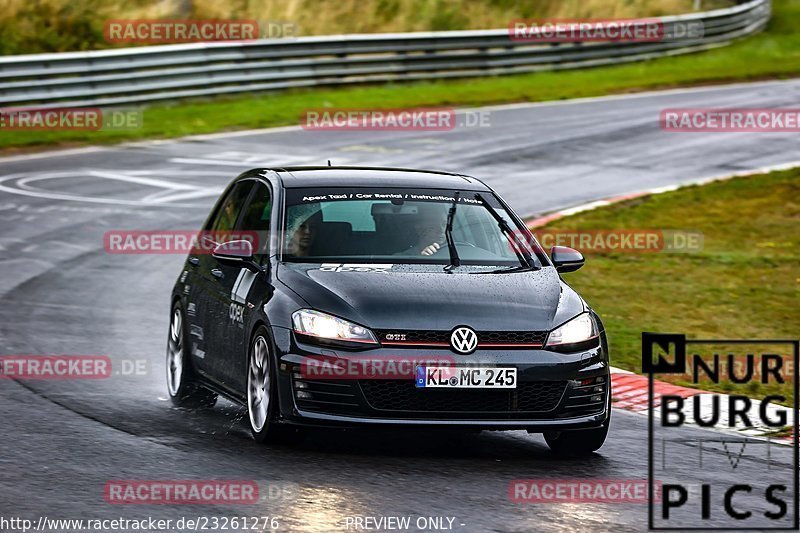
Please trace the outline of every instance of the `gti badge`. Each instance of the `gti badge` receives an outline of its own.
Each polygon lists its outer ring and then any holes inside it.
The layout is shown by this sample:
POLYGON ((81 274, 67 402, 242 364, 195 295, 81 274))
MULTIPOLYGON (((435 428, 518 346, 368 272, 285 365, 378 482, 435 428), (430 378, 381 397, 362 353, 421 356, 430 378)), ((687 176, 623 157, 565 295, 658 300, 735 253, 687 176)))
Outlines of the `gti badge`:
POLYGON ((465 326, 460 326, 453 330, 450 336, 450 343, 451 347, 455 352, 466 355, 474 352, 477 347, 478 339, 476 332, 472 328, 465 326))

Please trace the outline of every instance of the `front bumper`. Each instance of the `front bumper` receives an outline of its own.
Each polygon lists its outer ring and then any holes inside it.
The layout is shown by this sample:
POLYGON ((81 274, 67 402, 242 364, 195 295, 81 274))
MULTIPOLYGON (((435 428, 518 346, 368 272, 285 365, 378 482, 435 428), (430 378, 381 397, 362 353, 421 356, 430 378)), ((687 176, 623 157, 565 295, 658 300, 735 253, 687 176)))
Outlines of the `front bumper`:
POLYGON ((278 388, 282 420, 288 423, 320 426, 425 426, 464 427, 484 429, 524 429, 536 432, 540 431, 595 428, 605 423, 609 415, 610 376, 605 342, 596 348, 573 354, 564 354, 538 349, 480 350, 467 356, 456 355, 445 349, 402 349, 380 348, 355 354, 307 344, 299 344, 289 330, 273 327, 279 363, 278 388), (382 379, 366 378, 362 375, 320 377, 309 373, 307 363, 322 358, 331 362, 342 357, 363 357, 373 360, 423 360, 447 358, 457 366, 517 367, 517 389, 416 389, 412 374, 399 378, 382 379))

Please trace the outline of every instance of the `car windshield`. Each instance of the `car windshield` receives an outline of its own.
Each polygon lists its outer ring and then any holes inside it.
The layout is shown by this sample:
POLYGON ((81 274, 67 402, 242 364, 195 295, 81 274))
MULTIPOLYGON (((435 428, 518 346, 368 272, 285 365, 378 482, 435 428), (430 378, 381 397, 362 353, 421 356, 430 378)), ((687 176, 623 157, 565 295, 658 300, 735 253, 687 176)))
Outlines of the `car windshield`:
MULTIPOLYGON (((427 189, 341 188, 287 189, 282 246, 282 260, 292 262, 329 262, 350 263, 381 262, 396 263, 451 264, 455 254, 459 264, 508 267, 526 264, 513 242, 532 243, 530 233, 518 225, 492 194, 484 192, 427 189), (452 248, 447 244, 448 215, 453 212, 451 230, 452 248), (496 217, 502 218, 516 237, 503 230, 496 217), (492 206, 494 213, 485 206, 484 201, 492 206)), ((534 254, 533 266, 540 266, 534 254)))

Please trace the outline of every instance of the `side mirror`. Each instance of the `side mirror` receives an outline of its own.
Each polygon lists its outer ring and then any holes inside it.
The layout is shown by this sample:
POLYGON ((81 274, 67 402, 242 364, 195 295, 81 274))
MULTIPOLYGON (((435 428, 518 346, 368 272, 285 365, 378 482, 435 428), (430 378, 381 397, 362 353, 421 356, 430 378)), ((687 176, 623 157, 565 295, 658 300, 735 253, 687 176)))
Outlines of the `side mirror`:
POLYGON ((235 240, 219 244, 213 249, 212 256, 224 264, 231 266, 239 266, 247 268, 252 271, 261 272, 264 270, 254 259, 252 244, 246 240, 235 240))
POLYGON ((563 273, 576 271, 584 265, 585 259, 583 255, 578 251, 569 247, 559 246, 553 246, 551 249, 551 259, 558 272, 563 273))

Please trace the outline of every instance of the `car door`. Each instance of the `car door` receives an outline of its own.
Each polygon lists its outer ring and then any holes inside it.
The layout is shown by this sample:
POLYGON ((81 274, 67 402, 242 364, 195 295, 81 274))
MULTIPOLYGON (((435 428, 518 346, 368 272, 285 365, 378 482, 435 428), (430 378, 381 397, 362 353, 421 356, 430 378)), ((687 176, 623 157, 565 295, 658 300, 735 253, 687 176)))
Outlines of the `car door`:
MULTIPOLYGON (((264 274, 252 271, 242 267, 233 267, 222 265, 217 261, 216 267, 223 271, 224 276, 218 284, 219 293, 216 300, 225 307, 227 320, 220 333, 221 344, 219 350, 221 366, 219 372, 225 385, 237 390, 243 390, 245 385, 246 360, 244 356, 248 348, 250 319, 255 307, 269 291, 267 278, 264 274)), ((270 219, 272 211, 272 191, 265 182, 255 181, 251 193, 239 219, 234 234, 254 239, 254 259, 262 265, 268 262, 270 239, 270 219)))
POLYGON ((224 384, 224 352, 228 313, 226 300, 219 295, 231 290, 238 274, 239 268, 234 269, 223 265, 211 255, 215 244, 231 239, 243 207, 252 189, 253 180, 243 180, 238 182, 231 188, 200 238, 207 242, 202 247, 203 253, 199 255, 198 269, 203 294, 199 303, 203 308, 203 320, 202 329, 204 353, 202 358, 196 356, 197 367, 214 381, 224 384))

